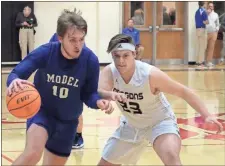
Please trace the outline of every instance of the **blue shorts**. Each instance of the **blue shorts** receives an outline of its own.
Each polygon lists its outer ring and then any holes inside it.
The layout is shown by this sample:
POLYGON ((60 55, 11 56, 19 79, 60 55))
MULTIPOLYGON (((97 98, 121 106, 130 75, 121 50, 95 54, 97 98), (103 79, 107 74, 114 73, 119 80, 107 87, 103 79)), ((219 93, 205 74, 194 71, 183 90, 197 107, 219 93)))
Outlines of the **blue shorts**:
POLYGON ((48 135, 48 139, 46 144, 45 147, 47 149, 54 154, 63 157, 67 157, 70 155, 74 138, 75 138, 76 131, 78 123, 78 119, 75 121, 62 121, 52 116, 47 114, 44 110, 40 110, 35 116, 27 120, 27 131, 31 125, 34 124, 41 126, 47 130, 48 135))

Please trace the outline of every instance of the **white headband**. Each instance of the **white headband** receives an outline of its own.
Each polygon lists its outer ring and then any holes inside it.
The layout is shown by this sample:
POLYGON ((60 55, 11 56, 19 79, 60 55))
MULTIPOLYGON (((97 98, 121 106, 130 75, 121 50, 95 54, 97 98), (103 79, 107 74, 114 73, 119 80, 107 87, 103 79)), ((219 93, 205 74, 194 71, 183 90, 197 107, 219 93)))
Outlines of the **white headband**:
POLYGON ((116 51, 126 50, 135 51, 135 46, 133 44, 127 43, 120 43, 118 44, 113 48, 111 52, 116 51))

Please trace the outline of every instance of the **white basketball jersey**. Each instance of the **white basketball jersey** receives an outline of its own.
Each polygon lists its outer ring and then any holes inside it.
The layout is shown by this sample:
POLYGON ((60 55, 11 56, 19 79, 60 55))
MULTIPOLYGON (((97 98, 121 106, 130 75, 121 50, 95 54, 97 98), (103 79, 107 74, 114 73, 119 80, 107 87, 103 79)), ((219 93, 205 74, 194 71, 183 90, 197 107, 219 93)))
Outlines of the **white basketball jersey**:
POLYGON ((114 84, 113 91, 123 93, 127 95, 128 101, 125 103, 116 102, 121 111, 124 116, 121 118, 131 125, 137 128, 144 128, 149 126, 153 126, 159 122, 165 119, 170 118, 174 119, 175 117, 173 111, 172 111, 169 103, 162 92, 157 95, 152 94, 150 87, 149 80, 151 76, 151 72, 152 66, 144 62, 139 61, 135 61, 136 65, 134 74, 128 84, 126 84, 118 71, 115 66, 114 63, 110 64, 111 72, 112 70, 114 84))

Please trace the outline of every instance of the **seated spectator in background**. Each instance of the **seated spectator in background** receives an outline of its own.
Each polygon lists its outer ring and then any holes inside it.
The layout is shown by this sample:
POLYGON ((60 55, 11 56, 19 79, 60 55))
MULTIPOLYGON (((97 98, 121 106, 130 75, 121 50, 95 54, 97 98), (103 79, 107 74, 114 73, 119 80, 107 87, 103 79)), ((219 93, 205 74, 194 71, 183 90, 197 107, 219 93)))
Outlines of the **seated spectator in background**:
POLYGON ((30 7, 29 6, 25 6, 27 7, 24 7, 23 12, 20 12, 17 14, 16 21, 15 23, 17 28, 21 28, 19 30, 19 43, 21 51, 21 59, 24 59, 27 54, 27 45, 28 47, 30 52, 34 50, 34 27, 38 26, 37 25, 37 21, 35 15, 32 13, 30 12, 32 11, 30 7))
POLYGON ((138 60, 142 60, 142 56, 144 52, 144 48, 140 43, 140 33, 138 29, 134 28, 134 23, 133 19, 129 19, 128 21, 127 28, 124 28, 122 32, 124 34, 131 36, 135 44, 136 48, 137 56, 136 54, 136 59, 138 60))
POLYGON ((207 26, 206 24, 207 36, 207 40, 206 57, 206 66, 208 67, 212 67, 215 65, 212 63, 213 55, 214 51, 215 43, 216 42, 219 29, 220 24, 219 23, 219 17, 217 13, 215 12, 214 11, 214 7, 213 3, 210 2, 208 5, 208 11, 207 9, 208 15, 209 24, 207 26))

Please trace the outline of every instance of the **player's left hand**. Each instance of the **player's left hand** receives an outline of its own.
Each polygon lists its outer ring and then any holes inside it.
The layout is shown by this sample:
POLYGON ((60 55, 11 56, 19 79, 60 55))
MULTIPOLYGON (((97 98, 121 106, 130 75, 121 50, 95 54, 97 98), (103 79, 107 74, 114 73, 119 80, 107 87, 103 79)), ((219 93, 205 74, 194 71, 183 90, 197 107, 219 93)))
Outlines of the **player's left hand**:
POLYGON ((214 123, 218 126, 218 130, 217 133, 219 133, 223 131, 223 125, 219 122, 217 121, 217 117, 210 115, 212 116, 208 116, 205 120, 205 121, 210 123, 214 123))
POLYGON ((103 112, 104 110, 106 114, 111 114, 114 110, 114 109, 110 101, 108 100, 101 99, 97 101, 97 104, 98 108, 102 110, 103 112))

